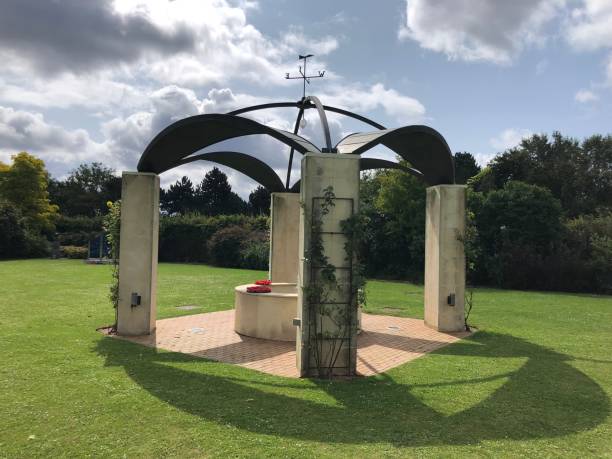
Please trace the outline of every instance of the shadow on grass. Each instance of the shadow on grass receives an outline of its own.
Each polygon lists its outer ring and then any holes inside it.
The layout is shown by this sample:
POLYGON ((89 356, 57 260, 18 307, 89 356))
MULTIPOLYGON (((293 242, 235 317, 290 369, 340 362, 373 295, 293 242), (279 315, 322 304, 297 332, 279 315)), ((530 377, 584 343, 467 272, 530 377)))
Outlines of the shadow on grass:
POLYGON ((474 444, 484 440, 515 440, 557 437, 592 429, 606 419, 610 409, 609 399, 600 386, 568 363, 570 357, 509 335, 480 332, 470 338, 439 350, 433 354, 460 357, 525 358, 525 362, 519 369, 494 376, 450 382, 433 381, 429 384, 412 385, 400 382, 387 375, 344 382, 310 381, 278 378, 176 353, 163 352, 110 338, 100 339, 96 351, 106 357, 106 365, 121 366, 136 383, 159 399, 196 416, 256 433, 332 443, 389 443, 399 446, 474 444), (472 385, 501 378, 506 381, 471 407, 447 416, 424 403, 410 391, 414 388, 434 390, 441 387, 450 391, 450 398, 471 390, 472 385))

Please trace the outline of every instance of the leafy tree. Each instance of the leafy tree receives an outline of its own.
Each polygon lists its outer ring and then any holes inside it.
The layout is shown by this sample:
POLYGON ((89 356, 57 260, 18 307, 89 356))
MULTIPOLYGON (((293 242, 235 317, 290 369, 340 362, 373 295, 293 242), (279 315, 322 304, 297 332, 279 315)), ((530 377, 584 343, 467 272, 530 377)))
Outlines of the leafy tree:
POLYGON ((226 174, 215 167, 206 174, 201 183, 195 189, 196 207, 201 213, 208 215, 228 215, 232 214, 245 213, 247 209, 247 203, 232 191, 226 174))
POLYGON ((500 189, 510 181, 520 181, 548 188, 560 201, 566 215, 572 217, 586 213, 593 213, 599 208, 612 208, 612 136, 592 136, 580 143, 576 140, 554 132, 551 139, 545 135, 535 135, 522 141, 518 147, 506 151, 492 160, 490 164, 496 188, 500 189))
POLYGON ((486 193, 496 189, 495 178, 492 171, 491 167, 488 166, 481 169, 479 173, 469 179, 468 179, 467 183, 470 189, 477 192, 482 192, 486 193))
POLYGON ((455 182, 458 184, 466 184, 469 179, 479 173, 481 169, 472 154, 467 152, 458 152, 454 154, 455 178, 455 182))
POLYGON ((195 191, 191 181, 188 177, 184 176, 179 180, 170 186, 167 191, 162 189, 160 196, 160 204, 162 210, 169 214, 185 214, 194 211, 196 208, 195 191))
POLYGON ((269 191, 263 186, 259 186, 249 194, 249 205, 251 212, 255 215, 261 215, 259 214, 269 215, 270 211, 271 196, 269 191))
POLYGON ((27 251, 26 242, 26 230, 20 222, 21 215, 18 209, 12 204, 7 201, 0 200, 0 259, 17 258, 25 255, 27 251))
POLYGON ((54 229, 54 223, 58 214, 58 207, 50 203, 47 189, 49 178, 43 161, 25 152, 12 156, 13 163, 9 166, 3 164, 0 168, 0 197, 13 204, 22 216, 27 229, 36 235, 41 234, 50 235, 54 229))
POLYGON ((478 193, 470 193, 469 208, 473 213, 480 246, 480 258, 479 263, 480 279, 502 286, 507 285, 508 277, 520 271, 521 258, 529 254, 547 255, 553 252, 561 236, 561 205, 548 189, 522 182, 510 181, 502 189, 492 191, 485 195, 478 193))
POLYGON ((49 187, 51 199, 54 203, 58 204, 63 215, 74 216, 80 215, 91 216, 100 215, 106 212, 106 202, 120 200, 121 190, 121 178, 115 175, 114 170, 100 163, 94 162, 90 164, 82 164, 72 171, 64 181, 52 180, 49 187))
POLYGON ((386 170, 371 174, 367 174, 362 177, 360 199, 361 212, 366 222, 360 254, 360 258, 367 261, 366 268, 368 275, 381 275, 408 278, 415 280, 422 279, 422 270, 424 262, 424 226, 425 204, 425 185, 414 177, 398 170, 386 170))

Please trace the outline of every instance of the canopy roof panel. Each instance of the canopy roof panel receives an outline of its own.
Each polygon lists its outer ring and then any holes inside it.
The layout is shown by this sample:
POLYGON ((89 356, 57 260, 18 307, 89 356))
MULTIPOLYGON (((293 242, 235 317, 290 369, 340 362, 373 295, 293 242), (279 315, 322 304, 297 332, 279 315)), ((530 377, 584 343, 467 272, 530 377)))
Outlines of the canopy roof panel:
POLYGON ((248 176, 271 191, 299 191, 299 180, 289 190, 289 181, 293 151, 303 154, 309 152, 321 153, 321 149, 297 134, 300 118, 306 108, 317 108, 323 125, 327 126, 325 111, 331 111, 355 118, 382 130, 377 131, 351 134, 340 141, 335 148, 330 149, 329 130, 325 130, 327 143, 326 154, 362 154, 379 145, 384 145, 409 162, 411 167, 406 167, 395 162, 371 158, 361 158, 361 170, 388 168, 401 169, 424 180, 429 185, 454 184, 454 170, 453 157, 445 140, 437 131, 426 126, 417 125, 388 129, 362 116, 334 107, 323 106, 317 99, 312 97, 297 103, 282 102, 244 108, 227 114, 206 114, 193 116, 177 121, 160 132, 145 149, 137 166, 138 172, 150 172, 158 174, 178 166, 200 160, 212 161, 232 168, 248 176), (262 161, 251 155, 234 151, 221 151, 195 154, 201 150, 223 141, 250 135, 268 135, 290 147, 290 158, 285 186, 273 169, 262 161), (295 128, 296 134, 270 127, 238 114, 261 109, 284 107, 296 106, 299 110, 295 128))
POLYGON ((267 126, 250 119, 232 115, 220 114, 204 114, 186 118, 172 124, 160 132, 147 147, 141 157, 137 167, 139 172, 151 172, 159 174, 179 165, 181 160, 194 153, 209 146, 225 140, 248 135, 266 134, 280 141, 302 153, 309 151, 319 152, 318 148, 307 140, 297 135, 267 126))
POLYGON ((449 184, 454 183, 454 173, 453 156, 444 138, 435 130, 429 127, 420 125, 414 125, 397 128, 349 135, 340 141, 336 146, 338 153, 349 154, 361 154, 381 144, 392 150, 423 174, 425 180, 428 185, 449 184))

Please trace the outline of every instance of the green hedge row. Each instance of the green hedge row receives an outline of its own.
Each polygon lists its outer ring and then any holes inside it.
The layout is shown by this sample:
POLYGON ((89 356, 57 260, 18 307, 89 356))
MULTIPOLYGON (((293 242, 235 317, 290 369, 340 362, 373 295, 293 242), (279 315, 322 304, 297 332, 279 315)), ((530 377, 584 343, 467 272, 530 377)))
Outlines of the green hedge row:
POLYGON ((220 216, 188 215, 182 216, 162 217, 160 222, 159 241, 159 260, 167 262, 196 262, 213 264, 220 266, 259 269, 267 269, 269 247, 268 218, 263 216, 252 216, 238 215, 220 216))

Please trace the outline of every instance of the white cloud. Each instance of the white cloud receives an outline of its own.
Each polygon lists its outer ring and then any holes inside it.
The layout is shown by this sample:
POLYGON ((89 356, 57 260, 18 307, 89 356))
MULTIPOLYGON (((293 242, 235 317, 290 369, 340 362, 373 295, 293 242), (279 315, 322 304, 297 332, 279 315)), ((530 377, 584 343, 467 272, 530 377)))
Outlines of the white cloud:
MULTIPOLYGON (((47 108, 88 107, 105 113, 121 111, 122 115, 146 108, 147 96, 152 87, 175 85, 196 89, 224 86, 231 82, 246 81, 253 84, 281 86, 291 84, 283 78, 285 72, 295 67, 295 59, 303 46, 316 48, 319 59, 338 48, 338 40, 330 35, 311 37, 298 27, 291 27, 275 36, 265 36, 247 20, 246 13, 258 5, 253 2, 244 2, 237 7, 225 0, 200 1, 196 0, 114 0, 102 0, 87 2, 39 2, 35 0, 8 0, 0 17, 0 58, 4 66, 0 80, 0 101, 6 104, 47 108), (32 14, 23 14, 26 6, 32 14)), ((324 66, 324 62, 315 60, 308 66, 324 66)))
POLYGON ((6 162, 12 155, 22 151, 26 151, 44 160, 52 173, 62 175, 70 169, 83 162, 101 161, 113 167, 117 165, 105 144, 96 142, 91 139, 88 132, 82 129, 68 130, 46 121, 42 114, 36 113, 0 106, 0 156, 6 162))
MULTIPOLYGON (((565 25, 565 37, 569 44, 577 51, 592 51, 612 49, 612 3, 608 0, 582 0, 582 4, 580 7, 573 9, 565 25)), ((612 53, 610 53, 606 61, 606 83, 612 87, 612 53)))
POLYGON ((589 90, 584 89, 580 89, 575 95, 574 98, 577 102, 582 103, 586 103, 595 101, 599 99, 599 97, 593 92, 589 90))
POLYGON ((65 109, 75 107, 103 111, 113 110, 132 111, 147 104, 148 100, 147 90, 134 84, 114 80, 107 72, 77 76, 68 73, 46 78, 33 75, 28 79, 24 79, 16 75, 5 75, 4 79, 0 78, 0 101, 7 104, 34 107, 43 109, 52 107, 65 109))
POLYGON ((288 53, 297 50, 301 50, 303 54, 307 50, 317 50, 317 55, 327 55, 338 48, 339 44, 337 38, 330 36, 326 36, 319 39, 314 39, 305 35, 302 29, 294 29, 283 35, 282 45, 287 48, 288 53))
POLYGON ((556 16, 565 0, 407 0, 406 22, 399 32, 400 39, 413 39, 423 48, 446 54, 451 59, 458 59, 468 61, 487 61, 499 64, 509 64, 527 45, 540 44, 545 40, 544 26, 556 16))
POLYGON ((521 140, 532 135, 532 132, 526 129, 522 129, 508 128, 503 131, 497 136, 490 139, 491 146, 500 151, 509 149, 515 147, 520 144, 521 140))
POLYGON ((184 86, 201 86, 209 84, 226 84, 230 79, 243 80, 264 85, 287 85, 282 76, 287 69, 293 67, 295 58, 305 45, 316 47, 318 56, 323 56, 335 50, 339 46, 337 41, 332 35, 314 39, 306 35, 298 28, 293 28, 278 37, 266 37, 247 20, 244 10, 232 6, 224 0, 205 2, 194 0, 179 0, 172 2, 165 0, 149 0, 144 7, 141 0, 116 0, 115 8, 123 14, 143 14, 156 26, 169 31, 173 30, 182 23, 195 35, 195 44, 193 52, 176 53, 164 59, 144 60, 138 71, 149 75, 162 84, 174 83, 184 86))
POLYGON ((603 48, 608 48, 612 47, 612 3, 608 0, 583 0, 582 6, 572 10, 566 29, 566 37, 568 41, 575 49, 591 51, 603 48))
POLYGON ((398 122, 407 124, 421 122, 425 116, 426 110, 422 103, 412 97, 404 95, 391 88, 387 89, 382 83, 377 83, 367 88, 356 85, 336 86, 328 92, 323 94, 322 97, 328 105, 334 105, 358 112, 367 112, 380 108, 388 115, 393 118, 398 122))

